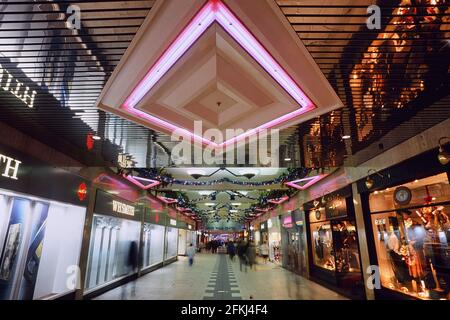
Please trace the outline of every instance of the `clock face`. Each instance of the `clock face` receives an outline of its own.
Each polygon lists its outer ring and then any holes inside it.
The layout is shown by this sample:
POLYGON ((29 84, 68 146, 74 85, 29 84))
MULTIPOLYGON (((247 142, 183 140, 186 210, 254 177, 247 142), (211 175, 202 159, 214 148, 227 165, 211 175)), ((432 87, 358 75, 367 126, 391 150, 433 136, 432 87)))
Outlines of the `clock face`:
POLYGON ((316 210, 315 212, 315 216, 318 221, 321 217, 321 213, 320 210, 316 210))
POLYGON ((411 197, 412 195, 410 189, 409 189, 405 187, 398 187, 394 192, 394 198, 395 202, 401 205, 405 205, 409 203, 411 201, 411 197))

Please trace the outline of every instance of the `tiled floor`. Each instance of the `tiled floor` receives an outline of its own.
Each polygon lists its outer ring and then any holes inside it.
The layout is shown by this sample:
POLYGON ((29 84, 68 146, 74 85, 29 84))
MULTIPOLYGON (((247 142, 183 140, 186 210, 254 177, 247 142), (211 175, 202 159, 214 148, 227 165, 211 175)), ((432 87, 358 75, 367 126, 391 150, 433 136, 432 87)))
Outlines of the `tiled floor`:
POLYGON ((178 299, 182 300, 221 299, 278 299, 289 300, 294 299, 298 300, 307 299, 346 299, 340 295, 317 284, 299 276, 271 263, 264 264, 260 263, 256 266, 256 270, 240 271, 238 259, 233 262, 226 255, 218 254, 198 254, 195 258, 194 266, 189 267, 186 257, 180 257, 178 261, 148 274, 133 282, 112 290, 96 298, 113 300, 120 299, 158 299, 169 300, 178 299))

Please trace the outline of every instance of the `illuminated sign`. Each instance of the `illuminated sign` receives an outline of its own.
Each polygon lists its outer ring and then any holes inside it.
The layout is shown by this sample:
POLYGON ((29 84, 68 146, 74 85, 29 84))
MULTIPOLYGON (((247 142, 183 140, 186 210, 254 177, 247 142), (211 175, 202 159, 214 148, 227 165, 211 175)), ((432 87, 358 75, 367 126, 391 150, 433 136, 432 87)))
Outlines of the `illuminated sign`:
POLYGON ((282 223, 284 227, 292 227, 292 216, 287 216, 283 218, 283 223, 282 223))
POLYGON ((115 200, 113 200, 113 211, 119 213, 127 215, 134 216, 135 212, 135 207, 115 200))
MULTIPOLYGON (((18 180, 17 174, 18 174, 19 167, 22 162, 13 158, 0 154, 0 166, 4 165, 3 173, 0 175, 3 177, 9 178, 14 180, 18 180)), ((1 166, 0 168, 2 171, 1 166)))
POLYGON ((174 219, 170 219, 169 223, 170 221, 170 225, 176 226, 177 225, 177 221, 174 219))
POLYGON ((0 63, 0 88, 8 92, 12 93, 15 97, 19 99, 26 104, 29 108, 33 108, 36 94, 36 91, 32 90, 27 86, 13 77, 7 70, 3 68, 0 63))
POLYGON ((82 182, 79 186, 77 192, 78 199, 81 201, 85 200, 85 199, 87 195, 87 187, 86 183, 82 182))

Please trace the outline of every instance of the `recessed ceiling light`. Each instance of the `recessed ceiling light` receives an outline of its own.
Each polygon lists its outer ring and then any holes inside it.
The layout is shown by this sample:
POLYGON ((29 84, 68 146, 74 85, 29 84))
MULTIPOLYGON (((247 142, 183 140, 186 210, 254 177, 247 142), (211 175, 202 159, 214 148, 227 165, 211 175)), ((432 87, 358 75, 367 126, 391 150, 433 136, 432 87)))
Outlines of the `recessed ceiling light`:
POLYGON ((283 160, 287 162, 292 160, 291 159, 291 158, 288 157, 283 160))
POLYGON ((238 212, 238 210, 232 209, 228 211, 230 211, 230 212, 234 213, 238 212))
POLYGON ((231 205, 235 206, 239 206, 243 204, 241 203, 235 202, 237 203, 231 203, 231 205))
POLYGON ((209 206, 213 206, 216 204, 214 203, 204 203, 204 205, 209 206))
POLYGON ((343 135, 342 138, 343 140, 348 139, 352 138, 351 137, 350 135, 343 135))
POLYGON ((93 135, 92 138, 92 139, 97 140, 101 140, 101 137, 97 135, 93 135))

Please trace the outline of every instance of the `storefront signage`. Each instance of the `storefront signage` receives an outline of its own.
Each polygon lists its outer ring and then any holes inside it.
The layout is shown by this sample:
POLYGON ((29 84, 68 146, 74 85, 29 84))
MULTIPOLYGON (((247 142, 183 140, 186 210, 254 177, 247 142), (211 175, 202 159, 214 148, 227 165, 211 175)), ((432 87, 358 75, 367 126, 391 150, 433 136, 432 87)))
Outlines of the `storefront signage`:
POLYGON ((135 212, 135 207, 118 201, 117 200, 113 200, 112 202, 113 206, 113 211, 119 213, 127 215, 134 216, 135 212))
POLYGON ((330 219, 347 216, 347 210, 346 199, 342 197, 335 197, 337 198, 332 199, 326 203, 325 211, 326 215, 327 218, 330 219))
POLYGON ((36 95, 36 91, 32 90, 27 86, 18 80, 5 69, 4 69, 0 63, 0 88, 4 90, 13 94, 17 98, 26 104, 30 108, 34 108, 34 102, 36 95))
POLYGON ((22 162, 18 160, 11 157, 5 156, 7 155, 0 154, 0 170, 3 171, 1 175, 3 177, 10 178, 8 179, 18 180, 17 174, 18 174, 19 167, 22 162))
POLYGON ((170 222, 170 225, 176 226, 177 225, 177 221, 174 219, 170 219, 169 224, 170 222))
POLYGON ((292 216, 286 216, 284 217, 283 218, 283 227, 290 228, 293 226, 292 221, 292 216))

